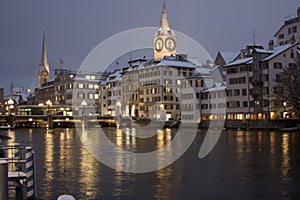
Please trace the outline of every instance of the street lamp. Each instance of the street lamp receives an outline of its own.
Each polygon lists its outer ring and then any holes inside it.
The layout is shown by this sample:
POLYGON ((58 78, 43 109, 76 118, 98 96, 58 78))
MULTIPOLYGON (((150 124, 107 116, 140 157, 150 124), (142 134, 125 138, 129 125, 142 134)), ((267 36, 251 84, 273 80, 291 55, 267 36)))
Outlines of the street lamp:
POLYGON ((46 104, 48 107, 48 114, 50 114, 50 107, 52 104, 52 103, 49 99, 48 101, 47 99, 46 104))
POLYGON ((7 103, 8 103, 9 107, 9 114, 12 114, 12 110, 14 109, 14 104, 13 106, 14 102, 14 101, 10 98, 7 103))
POLYGON ((49 100, 47 100, 46 103, 47 107, 48 105, 47 116, 47 127, 51 129, 52 127, 52 118, 51 114, 50 107, 52 104, 53 103, 49 100))
POLYGON ((81 125, 85 126, 86 124, 85 110, 85 106, 87 106, 87 103, 84 99, 81 103, 82 107, 83 107, 82 114, 83 120, 83 124, 81 125))

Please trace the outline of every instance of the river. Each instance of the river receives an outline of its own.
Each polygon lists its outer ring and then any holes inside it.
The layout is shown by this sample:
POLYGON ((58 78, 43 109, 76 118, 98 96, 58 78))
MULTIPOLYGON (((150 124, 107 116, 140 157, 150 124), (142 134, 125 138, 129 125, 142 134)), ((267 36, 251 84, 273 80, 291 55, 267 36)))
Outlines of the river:
MULTIPOLYGON (((25 146, 32 146, 36 154, 36 169, 37 199, 55 199, 62 194, 69 194, 78 199, 300 199, 300 137, 298 132, 286 132, 253 130, 249 131, 229 130, 223 130, 221 136, 211 152, 206 157, 199 159, 198 154, 205 134, 199 131, 187 151, 174 162, 166 167, 155 171, 144 173, 130 173, 113 169, 103 164, 88 151, 83 140, 82 134, 78 134, 77 129, 55 129, 51 130, 34 128, 36 129, 16 129, 12 131, 1 131, 1 135, 8 135, 13 139, 3 140, 1 144, 8 143, 20 142, 25 146)), ((137 152, 145 152, 160 149, 169 143, 176 136, 176 131, 168 129, 163 131, 158 131, 156 135, 147 140, 134 137, 114 128, 105 128, 106 135, 114 144, 128 151, 137 152)), ((124 165, 124 156, 119 160, 112 157, 116 164, 124 165)), ((101 142, 95 137, 93 143, 101 147, 101 142)), ((161 155, 157 154, 157 160, 162 159, 161 155)))

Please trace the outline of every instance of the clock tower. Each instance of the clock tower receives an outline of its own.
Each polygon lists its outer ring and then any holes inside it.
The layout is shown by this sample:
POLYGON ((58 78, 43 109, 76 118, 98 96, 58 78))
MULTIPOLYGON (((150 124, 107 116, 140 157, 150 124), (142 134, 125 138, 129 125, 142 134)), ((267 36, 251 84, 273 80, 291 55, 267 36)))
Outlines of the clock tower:
POLYGON ((44 83, 49 82, 49 74, 50 76, 49 66, 47 60, 46 45, 46 41, 45 32, 44 30, 43 36, 42 53, 41 59, 41 63, 39 65, 39 71, 38 75, 39 83, 39 89, 44 83))
POLYGON ((175 33, 171 30, 169 22, 167 17, 166 8, 165 2, 164 1, 161 19, 159 28, 156 32, 154 36, 154 60, 160 60, 164 58, 164 56, 167 56, 176 55, 176 37, 175 33))

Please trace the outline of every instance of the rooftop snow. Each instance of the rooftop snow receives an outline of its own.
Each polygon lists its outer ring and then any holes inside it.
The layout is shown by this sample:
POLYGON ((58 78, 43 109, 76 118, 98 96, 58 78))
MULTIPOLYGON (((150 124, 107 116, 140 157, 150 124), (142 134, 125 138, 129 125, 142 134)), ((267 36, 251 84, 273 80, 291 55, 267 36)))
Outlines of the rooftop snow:
POLYGON ((296 43, 294 44, 288 44, 280 46, 275 47, 274 49, 274 53, 271 55, 263 59, 262 61, 267 61, 275 57, 291 47, 300 43, 296 43))
POLYGON ((162 66, 170 66, 177 67, 192 68, 196 68, 195 65, 189 62, 174 60, 163 60, 157 64, 155 65, 162 66))
POLYGON ((225 66, 225 67, 236 66, 234 65, 248 64, 252 63, 252 57, 248 57, 250 58, 239 59, 225 66))
POLYGON ((231 51, 227 52, 220 52, 221 56, 222 56, 226 63, 227 64, 228 64, 234 60, 240 53, 239 51, 231 51))

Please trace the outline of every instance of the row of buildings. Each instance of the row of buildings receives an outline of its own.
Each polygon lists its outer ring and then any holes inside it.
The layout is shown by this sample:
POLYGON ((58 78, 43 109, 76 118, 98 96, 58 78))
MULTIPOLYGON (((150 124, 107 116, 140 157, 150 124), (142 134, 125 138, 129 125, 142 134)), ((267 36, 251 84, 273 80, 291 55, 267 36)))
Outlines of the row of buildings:
MULTIPOLYGON (((277 101, 272 94, 280 89, 275 81, 284 69, 295 66, 299 55, 300 27, 300 8, 296 17, 285 21, 281 28, 275 33, 276 43, 270 41, 267 50, 259 45, 249 45, 238 51, 218 53, 214 62, 200 66, 190 57, 176 52, 176 35, 170 27, 165 4, 164 4, 159 28, 154 36, 154 59, 150 60, 140 58, 129 61, 127 65, 112 72, 100 72, 96 73, 86 72, 76 72, 65 69, 54 69, 54 80, 49 80, 50 71, 47 59, 45 33, 43 39, 42 55, 39 74, 39 87, 25 99, 21 102, 14 101, 19 104, 18 109, 14 110, 17 114, 33 114, 34 109, 49 106, 49 101, 57 114, 70 115, 80 115, 80 108, 85 107, 86 112, 91 115, 112 116, 128 116, 138 118, 148 118, 159 120, 179 119, 188 123, 219 119, 236 120, 254 120, 287 118, 297 118, 296 114, 287 112, 287 102, 277 102, 276 107, 272 102, 277 101)), ((7 104, 6 111, 0 111, 6 114, 9 109, 7 104)), ((18 96, 14 94, 10 98, 18 96)))

